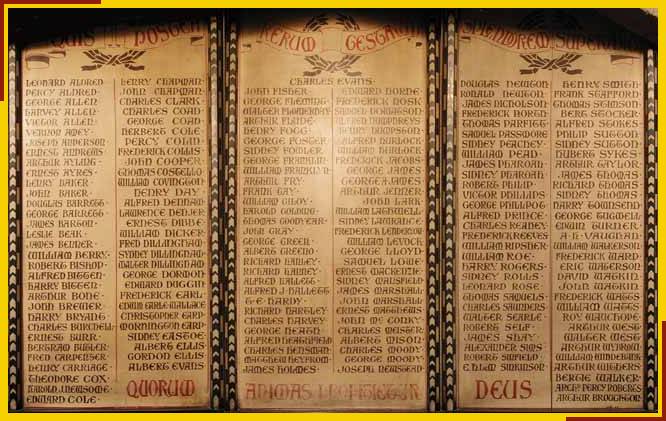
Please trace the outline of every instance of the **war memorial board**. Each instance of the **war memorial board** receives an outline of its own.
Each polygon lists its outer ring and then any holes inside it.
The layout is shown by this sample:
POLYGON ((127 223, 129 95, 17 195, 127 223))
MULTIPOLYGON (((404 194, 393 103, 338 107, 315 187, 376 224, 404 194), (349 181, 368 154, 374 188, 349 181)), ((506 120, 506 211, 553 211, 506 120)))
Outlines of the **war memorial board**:
POLYGON ((649 43, 594 10, 349 10, 211 11, 207 16, 153 23, 97 26, 10 48, 10 247, 10 410, 421 411, 528 410, 551 411, 656 411, 656 176, 655 51, 649 43))

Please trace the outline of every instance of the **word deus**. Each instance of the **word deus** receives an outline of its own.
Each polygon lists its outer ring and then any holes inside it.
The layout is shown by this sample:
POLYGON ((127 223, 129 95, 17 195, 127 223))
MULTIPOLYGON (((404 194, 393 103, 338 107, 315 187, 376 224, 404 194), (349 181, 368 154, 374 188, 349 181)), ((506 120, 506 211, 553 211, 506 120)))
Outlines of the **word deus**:
POLYGON ((317 32, 299 32, 285 27, 268 25, 262 28, 258 40, 272 47, 291 54, 302 55, 313 55, 328 51, 334 51, 344 54, 360 55, 375 52, 400 40, 418 35, 423 29, 417 25, 396 25, 388 24, 378 28, 364 31, 346 31, 341 28, 328 26, 317 32))
POLYGON ((136 399, 148 397, 175 397, 182 396, 186 397, 194 395, 195 389, 195 385, 193 380, 183 380, 173 379, 171 380, 141 380, 137 381, 131 380, 127 385, 126 390, 128 396, 136 399))
POLYGON ((476 394, 475 399, 485 399, 489 397, 497 400, 528 399, 532 394, 531 380, 523 380, 519 382, 518 380, 498 380, 494 381, 489 385, 485 380, 476 380, 476 394))
POLYGON ((468 20, 462 20, 460 27, 460 31, 462 35, 482 37, 497 45, 511 48, 522 51, 530 51, 541 50, 550 48, 583 51, 616 50, 629 50, 637 48, 636 40, 623 33, 593 34, 568 31, 550 31, 544 30, 527 32, 511 27, 493 24, 484 21, 468 20))

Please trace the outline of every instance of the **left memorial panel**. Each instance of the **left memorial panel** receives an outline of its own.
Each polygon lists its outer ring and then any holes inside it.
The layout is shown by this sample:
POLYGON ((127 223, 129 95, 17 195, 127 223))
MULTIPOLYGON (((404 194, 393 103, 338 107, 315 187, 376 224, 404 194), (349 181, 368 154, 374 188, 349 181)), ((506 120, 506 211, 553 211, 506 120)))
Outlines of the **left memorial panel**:
POLYGON ((193 21, 150 26, 99 29, 27 47, 21 56, 22 136, 22 380, 25 409, 58 409, 207 408, 209 404, 209 207, 208 28, 204 22, 193 21))

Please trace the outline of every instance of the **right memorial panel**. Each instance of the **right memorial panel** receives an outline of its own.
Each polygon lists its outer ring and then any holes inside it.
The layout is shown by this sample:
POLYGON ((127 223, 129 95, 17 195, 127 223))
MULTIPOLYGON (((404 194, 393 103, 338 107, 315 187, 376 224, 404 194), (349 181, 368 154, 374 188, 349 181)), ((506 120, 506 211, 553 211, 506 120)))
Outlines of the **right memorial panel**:
POLYGON ((458 21, 456 194, 457 354, 458 380, 457 399, 460 409, 615 409, 637 410, 644 407, 645 328, 644 139, 644 58, 639 41, 587 12, 573 16, 558 10, 521 11, 463 12, 458 21))

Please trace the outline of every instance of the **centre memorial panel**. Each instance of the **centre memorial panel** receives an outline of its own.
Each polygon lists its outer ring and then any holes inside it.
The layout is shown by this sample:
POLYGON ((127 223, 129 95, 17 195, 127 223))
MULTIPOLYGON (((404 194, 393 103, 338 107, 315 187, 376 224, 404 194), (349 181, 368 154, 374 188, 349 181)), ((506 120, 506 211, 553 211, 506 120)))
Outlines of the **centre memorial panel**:
POLYGON ((426 45, 424 25, 418 15, 387 13, 378 14, 357 11, 295 12, 243 16, 239 22, 238 259, 239 402, 241 409, 277 408, 290 409, 385 409, 420 410, 426 409, 426 45))

